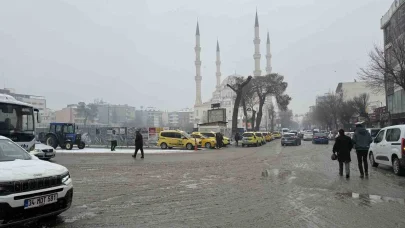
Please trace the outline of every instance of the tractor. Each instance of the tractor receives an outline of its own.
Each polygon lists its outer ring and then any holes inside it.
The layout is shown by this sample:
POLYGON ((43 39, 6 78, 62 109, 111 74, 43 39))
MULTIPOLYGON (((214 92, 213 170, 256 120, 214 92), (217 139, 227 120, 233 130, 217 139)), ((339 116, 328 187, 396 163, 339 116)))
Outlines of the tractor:
POLYGON ((59 145, 62 149, 71 150, 72 150, 73 146, 73 145, 77 145, 79 149, 81 149, 85 148, 85 144, 81 139, 81 134, 79 134, 75 133, 75 132, 77 128, 75 124, 69 123, 50 123, 50 126, 49 131, 45 136, 45 143, 50 146, 51 146, 56 149, 59 145))

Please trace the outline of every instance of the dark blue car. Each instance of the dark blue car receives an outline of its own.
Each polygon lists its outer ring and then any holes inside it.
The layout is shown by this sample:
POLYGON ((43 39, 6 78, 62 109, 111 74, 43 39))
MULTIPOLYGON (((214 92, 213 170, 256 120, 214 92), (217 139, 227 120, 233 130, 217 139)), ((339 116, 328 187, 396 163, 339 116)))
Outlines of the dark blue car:
POLYGON ((314 144, 329 144, 329 139, 327 134, 325 133, 314 133, 313 139, 312 142, 314 144))

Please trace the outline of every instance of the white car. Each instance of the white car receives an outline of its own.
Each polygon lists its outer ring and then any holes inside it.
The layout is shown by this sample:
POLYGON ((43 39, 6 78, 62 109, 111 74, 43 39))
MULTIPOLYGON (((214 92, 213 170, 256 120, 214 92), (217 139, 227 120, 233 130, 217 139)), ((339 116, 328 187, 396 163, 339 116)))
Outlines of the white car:
POLYGON ((43 144, 40 142, 36 142, 35 145, 35 149, 29 153, 33 155, 34 155, 39 158, 43 160, 50 160, 50 159, 55 157, 56 154, 54 148, 50 146, 43 144))
POLYGON ((29 221, 45 217, 56 216, 69 209, 72 203, 73 191, 73 184, 68 169, 60 165, 40 160, 35 156, 30 154, 21 147, 6 137, 0 136, 0 227, 9 226, 22 225, 29 221))
POLYGON ((303 140, 306 141, 312 141, 313 137, 313 135, 312 131, 306 131, 305 133, 304 131, 303 140))
POLYGON ((395 125, 397 126, 392 126, 381 129, 373 141, 370 146, 369 153, 369 159, 372 166, 376 167, 380 164, 387 165, 393 167, 393 170, 396 175, 400 175, 405 174, 405 125, 395 125))

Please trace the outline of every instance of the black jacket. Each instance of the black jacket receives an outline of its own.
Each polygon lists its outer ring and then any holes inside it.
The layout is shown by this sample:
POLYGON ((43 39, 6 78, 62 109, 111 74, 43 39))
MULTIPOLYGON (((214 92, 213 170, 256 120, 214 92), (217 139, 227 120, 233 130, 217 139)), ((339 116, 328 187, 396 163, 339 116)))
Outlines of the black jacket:
POLYGON ((135 146, 139 147, 137 146, 143 146, 143 138, 142 134, 138 133, 136 133, 135 144, 135 146))
POLYGON ((353 144, 351 138, 345 135, 343 136, 338 136, 335 141, 335 143, 333 147, 333 152, 336 152, 338 156, 338 161, 341 162, 350 162, 351 160, 350 151, 352 150, 353 146, 353 144))

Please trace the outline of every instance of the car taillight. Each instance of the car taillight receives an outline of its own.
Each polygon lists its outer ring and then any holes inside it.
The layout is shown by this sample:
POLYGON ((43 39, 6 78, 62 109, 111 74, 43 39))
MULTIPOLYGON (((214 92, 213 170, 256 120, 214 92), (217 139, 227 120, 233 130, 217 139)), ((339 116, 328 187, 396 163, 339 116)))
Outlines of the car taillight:
POLYGON ((402 156, 405 156, 405 138, 402 138, 401 143, 401 150, 402 156))

